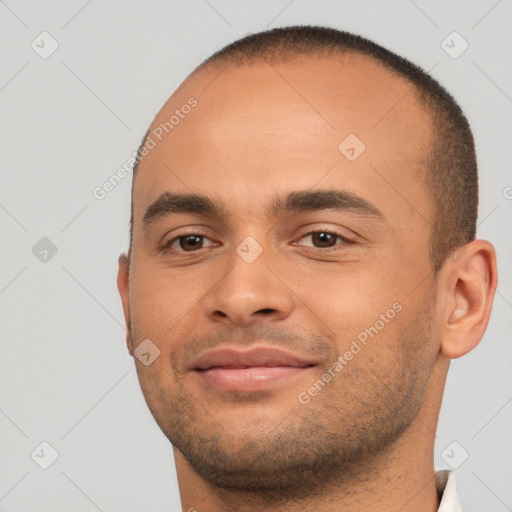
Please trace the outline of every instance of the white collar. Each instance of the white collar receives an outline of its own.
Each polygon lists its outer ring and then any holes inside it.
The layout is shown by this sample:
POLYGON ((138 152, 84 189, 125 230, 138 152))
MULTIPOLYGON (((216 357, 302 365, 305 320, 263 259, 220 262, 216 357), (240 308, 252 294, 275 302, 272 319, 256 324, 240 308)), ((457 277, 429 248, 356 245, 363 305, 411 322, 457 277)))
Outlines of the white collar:
POLYGON ((441 498, 438 512, 462 512, 461 505, 456 492, 456 488, 455 473, 450 470, 441 470, 436 472, 436 487, 441 498))

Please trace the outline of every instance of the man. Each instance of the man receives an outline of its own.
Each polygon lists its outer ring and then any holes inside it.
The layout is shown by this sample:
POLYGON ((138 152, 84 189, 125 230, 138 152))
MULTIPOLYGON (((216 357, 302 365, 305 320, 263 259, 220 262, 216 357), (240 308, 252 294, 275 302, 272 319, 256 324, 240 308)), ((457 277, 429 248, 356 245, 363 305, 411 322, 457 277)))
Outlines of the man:
POLYGON ((368 40, 347 33, 320 27, 289 27, 251 35, 212 55, 185 80, 157 115, 141 146, 133 180, 131 241, 128 253, 119 258, 118 284, 127 325, 127 345, 135 361, 141 387, 152 415, 173 446, 183 510, 195 511, 456 511, 460 510, 453 473, 433 471, 433 450, 437 421, 450 360, 466 354, 479 343, 487 326, 497 281, 495 253, 490 242, 475 239, 478 194, 475 155, 470 128, 458 105, 436 81, 412 64, 368 40))

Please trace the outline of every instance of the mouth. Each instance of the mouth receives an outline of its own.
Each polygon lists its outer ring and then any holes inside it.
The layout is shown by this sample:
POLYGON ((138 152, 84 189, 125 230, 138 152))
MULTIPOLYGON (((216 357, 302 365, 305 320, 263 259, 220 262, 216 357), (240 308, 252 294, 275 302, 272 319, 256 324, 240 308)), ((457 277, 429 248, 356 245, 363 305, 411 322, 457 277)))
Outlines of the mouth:
POLYGON ((191 369, 199 378, 203 384, 209 389, 233 393, 246 393, 265 390, 278 385, 286 385, 318 364, 310 358, 270 347, 259 347, 244 351, 225 348, 203 353, 194 362, 191 369))

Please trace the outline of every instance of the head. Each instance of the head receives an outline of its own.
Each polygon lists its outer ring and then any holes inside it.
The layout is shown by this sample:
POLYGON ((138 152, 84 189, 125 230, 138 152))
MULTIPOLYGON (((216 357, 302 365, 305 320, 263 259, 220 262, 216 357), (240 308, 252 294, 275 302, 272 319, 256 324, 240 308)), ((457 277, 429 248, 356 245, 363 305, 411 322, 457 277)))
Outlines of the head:
POLYGON ((142 144, 133 179, 130 250, 120 258, 118 281, 127 325, 127 345, 132 351, 147 338, 161 353, 149 366, 135 359, 142 390, 153 416, 185 464, 212 485, 240 490, 273 492, 312 489, 364 461, 375 461, 416 428, 419 417, 439 408, 449 360, 467 353, 480 341, 488 321, 496 279, 493 246, 475 238, 478 201, 476 158, 469 124, 456 102, 434 79, 414 65, 370 41, 348 33, 317 27, 293 27, 252 35, 222 49, 197 67, 159 111, 142 144), (224 347, 243 350, 264 345, 278 347, 299 356, 308 365, 274 386, 239 393, 206 385, 197 363, 205 353, 224 347))

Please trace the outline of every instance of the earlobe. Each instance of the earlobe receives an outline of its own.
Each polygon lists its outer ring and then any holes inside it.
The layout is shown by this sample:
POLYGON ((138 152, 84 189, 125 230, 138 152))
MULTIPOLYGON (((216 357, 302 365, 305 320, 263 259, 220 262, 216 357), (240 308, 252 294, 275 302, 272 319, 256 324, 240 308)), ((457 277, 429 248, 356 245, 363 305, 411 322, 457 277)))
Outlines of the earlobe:
POLYGON ((123 252, 118 259, 118 264, 117 285, 122 304, 126 327, 126 342, 128 350, 131 356, 133 356, 133 342, 131 332, 131 320, 129 294, 129 268, 130 264, 128 256, 123 252))
POLYGON ((441 352, 446 356, 452 359, 463 356, 477 346, 483 336, 490 317, 497 281, 496 257, 494 248, 489 242, 482 240, 475 240, 465 246, 463 254, 460 258, 447 260, 447 267, 442 270, 444 282, 444 292, 449 297, 446 301, 446 310, 441 347, 441 352))

